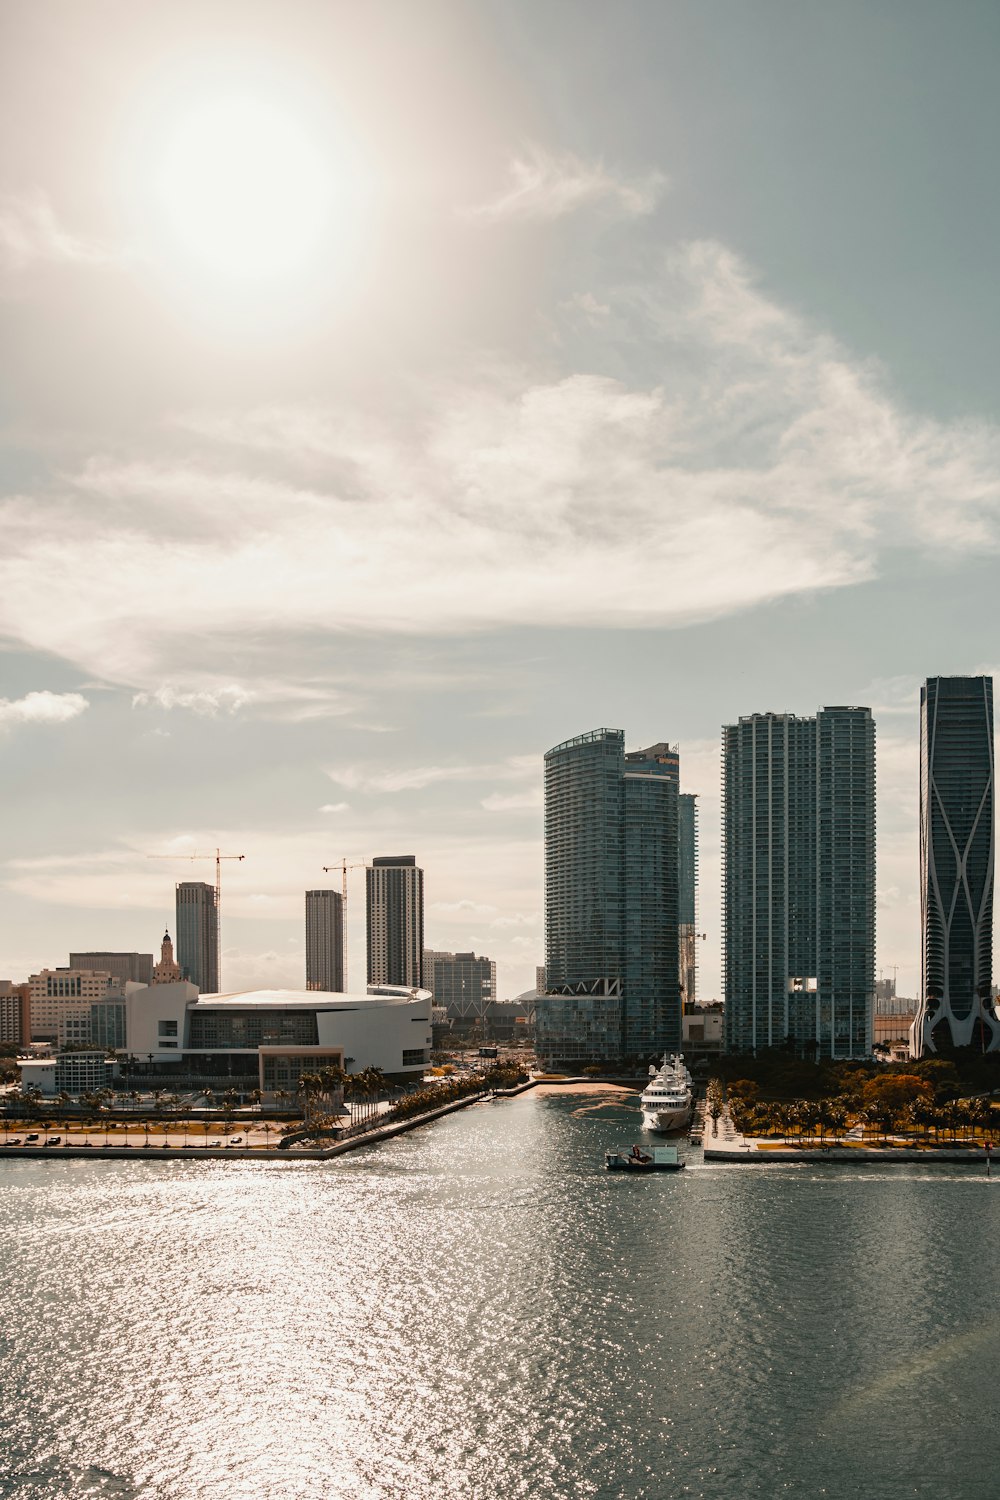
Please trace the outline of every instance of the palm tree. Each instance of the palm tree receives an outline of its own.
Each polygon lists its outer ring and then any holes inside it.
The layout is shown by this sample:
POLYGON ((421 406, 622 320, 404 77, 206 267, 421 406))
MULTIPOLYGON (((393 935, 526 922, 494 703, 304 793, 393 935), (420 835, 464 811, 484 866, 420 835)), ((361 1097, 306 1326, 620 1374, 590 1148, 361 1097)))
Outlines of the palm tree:
POLYGON ((261 1125, 265 1135, 265 1149, 269 1149, 269 1135, 272 1127, 269 1121, 265 1120, 261 1125))

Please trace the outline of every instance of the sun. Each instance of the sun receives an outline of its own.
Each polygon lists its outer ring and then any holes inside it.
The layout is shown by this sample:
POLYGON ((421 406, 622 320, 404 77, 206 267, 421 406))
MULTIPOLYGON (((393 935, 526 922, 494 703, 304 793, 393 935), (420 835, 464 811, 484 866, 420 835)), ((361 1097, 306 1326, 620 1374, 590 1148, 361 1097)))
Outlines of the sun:
POLYGON ((253 283, 290 276, 317 254, 330 227, 336 200, 350 197, 350 175, 327 142, 322 145, 287 111, 251 97, 229 97, 207 101, 178 120, 164 142, 157 187, 167 233, 179 255, 224 279, 253 283))

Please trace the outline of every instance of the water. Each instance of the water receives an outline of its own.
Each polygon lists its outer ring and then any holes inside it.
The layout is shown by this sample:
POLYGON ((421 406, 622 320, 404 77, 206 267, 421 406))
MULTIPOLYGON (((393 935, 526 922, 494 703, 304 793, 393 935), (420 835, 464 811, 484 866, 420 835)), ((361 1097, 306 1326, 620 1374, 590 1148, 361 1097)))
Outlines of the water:
POLYGON ((610 1497, 941 1496, 993 1500, 1000 1447, 995 1361, 1000 1327, 992 1262, 1000 1221, 1000 1183, 971 1168, 707 1167, 642 1180, 602 1171, 603 1148, 632 1141, 635 1116, 591 1098, 528 1096, 476 1107, 377 1149, 324 1163, 3 1161, 4 1368, 0 1391, 0 1496, 28 1500, 106 1496, 166 1500, 508 1500, 512 1497, 610 1497))

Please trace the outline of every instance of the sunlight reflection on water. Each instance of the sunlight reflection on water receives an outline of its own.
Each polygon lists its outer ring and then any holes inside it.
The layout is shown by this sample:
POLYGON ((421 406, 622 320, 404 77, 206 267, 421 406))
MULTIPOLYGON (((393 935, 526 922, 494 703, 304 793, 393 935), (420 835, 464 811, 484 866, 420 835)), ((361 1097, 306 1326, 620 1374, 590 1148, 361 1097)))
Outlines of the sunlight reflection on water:
POLYGON ((602 1150, 636 1138, 635 1114, 625 1106, 582 1111, 580 1099, 526 1097, 474 1108, 390 1144, 331 1163, 0 1162, 4 1194, 5 1376, 0 1397, 0 1496, 31 1500, 102 1495, 157 1500, 457 1500, 528 1496, 639 1497, 870 1493, 884 1500, 933 1492, 987 1500, 998 1456, 996 1395, 983 1370, 1000 1323, 989 1298, 987 1265, 1000 1214, 991 1186, 965 1168, 867 1173, 738 1166, 635 1181, 602 1172, 602 1150))

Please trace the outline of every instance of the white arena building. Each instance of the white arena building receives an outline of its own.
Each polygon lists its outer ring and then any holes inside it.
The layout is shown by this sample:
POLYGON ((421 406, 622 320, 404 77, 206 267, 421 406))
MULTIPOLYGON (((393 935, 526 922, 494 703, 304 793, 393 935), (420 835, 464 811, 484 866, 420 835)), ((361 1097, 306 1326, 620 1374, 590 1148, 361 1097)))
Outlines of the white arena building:
POLYGON ((206 1077, 256 1074, 265 1093, 296 1084, 299 1072, 336 1062, 352 1074, 373 1066, 397 1081, 419 1081, 430 1058, 432 992, 407 987, 371 986, 365 994, 269 989, 227 994, 198 994, 194 986, 184 982, 131 989, 127 1002, 127 1050, 135 1059, 163 1076, 193 1074, 206 1077))

